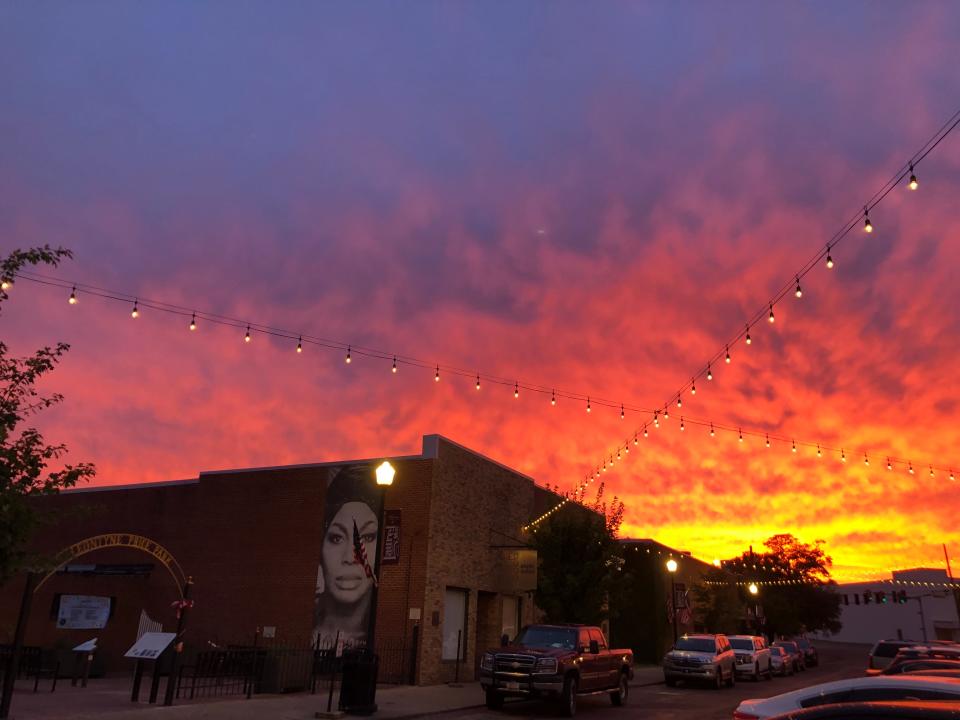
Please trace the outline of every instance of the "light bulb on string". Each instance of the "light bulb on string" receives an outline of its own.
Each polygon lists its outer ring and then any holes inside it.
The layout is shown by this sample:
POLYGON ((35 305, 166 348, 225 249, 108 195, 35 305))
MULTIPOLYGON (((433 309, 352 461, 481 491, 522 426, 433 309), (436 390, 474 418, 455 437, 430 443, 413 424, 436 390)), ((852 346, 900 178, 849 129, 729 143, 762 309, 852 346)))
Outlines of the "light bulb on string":
POLYGON ((135 300, 131 313, 131 317, 135 319, 138 318, 139 314, 138 306, 138 302, 139 301, 135 300))
POLYGON ((914 171, 914 167, 912 161, 909 167, 910 175, 908 183, 909 190, 916 190, 918 186, 918 181, 914 171))
POLYGON ((712 381, 713 377, 712 372, 710 365, 711 364, 708 364, 706 377, 708 381, 712 381))
POLYGON ((797 452, 797 448, 795 440, 792 443, 792 452, 795 453, 797 452))
POLYGON ((841 450, 841 462, 845 463, 846 461, 845 452, 842 448, 841 450))
POLYGON ((8 278, 3 278, 0 282, 0 289, 5 291, 11 288, 13 284, 12 280, 8 278))
POLYGON ((611 455, 609 461, 609 466, 612 467, 614 463, 613 457, 611 453, 611 455))
POLYGON ((191 319, 189 326, 188 326, 191 331, 195 331, 197 327, 196 318, 195 312, 194 314, 193 312, 191 319))
POLYGON ((769 438, 769 435, 766 435, 765 442, 765 446, 770 449, 771 445, 769 438))
POLYGON ((437 365, 436 367, 434 380, 439 383, 440 379, 439 366, 437 365))
POLYGON ((477 373, 475 387, 478 392, 481 388, 480 375, 478 374, 477 373))
POLYGON ((831 255, 831 245, 827 244, 826 267, 831 270, 834 266, 834 262, 831 255))
POLYGON ((517 398, 519 397, 519 389, 518 382, 516 382, 515 385, 514 397, 517 398))
POLYGON ((909 465, 908 470, 909 474, 913 475, 914 474, 914 470, 912 466, 912 461, 909 465))
POLYGON ((796 280, 797 285, 796 283, 795 295, 798 299, 802 297, 802 290, 800 284, 799 277, 797 277, 796 280))
POLYGON ((693 377, 691 380, 691 389, 690 391, 692 395, 695 395, 696 393, 695 379, 693 377))
POLYGON ((887 458, 887 464, 886 466, 888 471, 892 470, 892 464, 889 458, 887 458))
POLYGON ((663 412, 663 419, 668 421, 669 417, 669 405, 665 404, 663 412))
POLYGON ((715 432, 713 424, 711 422, 710 429, 710 435, 711 437, 715 437, 715 432))
POLYGON ((655 411, 654 416, 654 426, 659 429, 659 413, 655 411))
POLYGON ((68 303, 72 305, 77 304, 78 300, 76 294, 76 286, 74 286, 71 291, 71 293, 68 299, 68 303))
POLYGON ((647 427, 645 424, 643 427, 643 435, 646 439, 647 438, 649 437, 647 427))
POLYGON ((345 358, 345 363, 347 364, 351 364, 352 360, 352 356, 351 352, 352 348, 349 344, 348 346, 345 358))
POLYGON ((621 460, 621 451, 618 447, 616 459, 619 460, 621 460))
POLYGON ((634 439, 634 445, 637 446, 638 444, 638 433, 635 432, 634 439))
POLYGON ((249 324, 246 329, 245 338, 244 336, 244 341, 248 343, 251 342, 250 328, 249 324))
POLYGON ((743 444, 744 440, 742 433, 742 429, 739 429, 739 442, 743 444))
POLYGON ((750 334, 750 328, 748 324, 746 327, 745 344, 750 345, 752 344, 752 340, 750 334))
POLYGON ((682 416, 681 417, 680 428, 679 428, 681 432, 685 430, 684 420, 682 416))
POLYGON ((770 323, 774 323, 775 319, 772 303, 770 303, 769 310, 769 314, 768 319, 770 323))
POLYGON ((396 356, 394 356, 391 369, 392 373, 396 374, 398 371, 397 360, 396 356))
POLYGON ((623 420, 625 419, 625 413, 623 403, 621 406, 620 419, 623 420))
POLYGON ((865 466, 869 466, 869 461, 868 457, 866 453, 864 453, 864 462, 865 466))
POLYGON ((950 469, 949 479, 952 481, 955 481, 955 477, 954 473, 952 469, 950 469))
POLYGON ((932 479, 934 476, 934 471, 931 464, 929 471, 929 475, 932 479))
POLYGON ((865 232, 869 233, 873 233, 873 226, 870 220, 869 215, 869 207, 865 206, 864 211, 864 228, 865 232))
POLYGON ((589 413, 591 412, 591 405, 589 396, 587 397, 586 406, 586 412, 589 413))
POLYGON ((731 358, 729 350, 729 346, 727 346, 726 349, 725 362, 728 364, 732 363, 731 362, 731 358))
MULTIPOLYGON (((296 349, 297 354, 302 353, 303 350, 302 345, 302 336, 298 336, 298 341, 296 349)), ((396 358, 394 358, 394 372, 396 372, 396 358)))
POLYGON ((817 454, 818 458, 822 457, 822 452, 820 447, 818 443, 817 448, 817 454))
POLYGON ((682 407, 682 400, 680 395, 678 393, 677 400, 677 407, 680 408, 682 407))
POLYGON ((629 453, 630 451, 629 443, 629 439, 626 439, 624 445, 624 449, 625 453, 629 453))
POLYGON ((554 406, 557 404, 555 391, 552 391, 551 400, 551 405, 554 406))

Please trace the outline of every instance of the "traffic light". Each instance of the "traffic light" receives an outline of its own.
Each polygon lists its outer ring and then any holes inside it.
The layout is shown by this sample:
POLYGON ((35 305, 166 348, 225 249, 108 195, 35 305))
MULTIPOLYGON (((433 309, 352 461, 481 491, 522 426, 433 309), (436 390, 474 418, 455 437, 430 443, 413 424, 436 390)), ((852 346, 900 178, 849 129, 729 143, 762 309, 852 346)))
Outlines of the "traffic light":
POLYGON ((870 590, 866 590, 863 594, 863 600, 865 605, 870 604, 870 603, 872 599, 872 593, 870 590))
POLYGON ((885 591, 878 591, 876 594, 876 599, 877 603, 881 604, 885 604, 887 601, 887 599, 885 591))
POLYGON ((896 593, 896 599, 899 604, 907 604, 907 594, 905 590, 902 590, 896 593))

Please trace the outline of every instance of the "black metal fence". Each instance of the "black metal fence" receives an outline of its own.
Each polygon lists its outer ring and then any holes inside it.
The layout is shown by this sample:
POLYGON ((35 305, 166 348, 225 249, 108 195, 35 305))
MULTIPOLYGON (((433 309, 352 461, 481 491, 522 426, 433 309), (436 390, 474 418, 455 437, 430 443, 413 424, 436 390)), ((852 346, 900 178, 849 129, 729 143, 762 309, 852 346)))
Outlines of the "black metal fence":
MULTIPOLYGON (((341 674, 344 659, 365 651, 365 643, 342 642, 338 656, 336 643, 265 639, 257 637, 249 644, 212 645, 192 653, 188 652, 178 672, 176 698, 193 699, 207 697, 261 693, 316 692, 326 687, 332 679, 341 674)), ((406 642, 377 642, 376 650, 379 657, 378 682, 398 684, 412 682, 411 666, 416 652, 406 642)))

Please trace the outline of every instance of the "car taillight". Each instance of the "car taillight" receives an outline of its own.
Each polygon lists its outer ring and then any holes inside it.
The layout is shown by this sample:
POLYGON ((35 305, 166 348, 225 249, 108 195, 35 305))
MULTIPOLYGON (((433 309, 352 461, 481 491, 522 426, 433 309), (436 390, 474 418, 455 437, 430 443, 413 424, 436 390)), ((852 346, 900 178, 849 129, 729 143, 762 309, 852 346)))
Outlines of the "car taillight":
POLYGON ((734 711, 733 716, 733 720, 759 720, 759 716, 752 714, 744 712, 738 709, 734 711))

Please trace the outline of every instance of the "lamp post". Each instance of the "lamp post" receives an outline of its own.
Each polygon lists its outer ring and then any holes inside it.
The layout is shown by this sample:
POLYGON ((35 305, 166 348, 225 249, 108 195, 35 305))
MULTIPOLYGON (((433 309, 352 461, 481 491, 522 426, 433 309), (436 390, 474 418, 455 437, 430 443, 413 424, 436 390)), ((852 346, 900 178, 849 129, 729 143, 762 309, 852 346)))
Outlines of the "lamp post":
POLYGON ((384 461, 375 469, 376 482, 380 490, 380 504, 378 516, 378 527, 376 549, 376 554, 374 560, 374 576, 378 579, 372 588, 367 633, 367 647, 370 652, 374 651, 374 644, 377 614, 378 585, 380 580, 380 565, 383 541, 385 517, 385 504, 387 488, 392 485, 396 471, 389 461, 384 461))
POLYGON ((671 588, 671 602, 670 606, 672 610, 673 630, 673 641, 675 646, 678 638, 676 598, 675 583, 675 574, 678 568, 677 562, 671 558, 666 563, 666 568, 670 574, 671 588))

